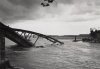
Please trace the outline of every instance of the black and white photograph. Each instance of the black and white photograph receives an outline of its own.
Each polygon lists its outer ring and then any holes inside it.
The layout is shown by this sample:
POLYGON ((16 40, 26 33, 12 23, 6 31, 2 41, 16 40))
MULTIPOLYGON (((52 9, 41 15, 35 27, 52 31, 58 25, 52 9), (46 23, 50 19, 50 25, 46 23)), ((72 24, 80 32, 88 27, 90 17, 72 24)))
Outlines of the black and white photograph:
POLYGON ((0 0, 0 69, 100 69, 100 0, 0 0))

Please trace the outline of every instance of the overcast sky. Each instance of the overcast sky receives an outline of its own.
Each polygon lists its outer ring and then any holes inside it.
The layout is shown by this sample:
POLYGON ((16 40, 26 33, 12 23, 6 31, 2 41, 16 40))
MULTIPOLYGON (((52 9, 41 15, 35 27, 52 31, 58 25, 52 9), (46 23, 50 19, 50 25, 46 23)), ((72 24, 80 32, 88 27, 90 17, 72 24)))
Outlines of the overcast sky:
POLYGON ((43 0, 0 0, 0 21, 1 21, 6 24, 9 24, 9 26, 23 29, 30 30, 38 32, 45 34, 53 35, 63 35, 84 34, 89 33, 90 28, 93 27, 100 28, 100 0, 56 0, 48 7, 43 7, 41 6, 41 2, 43 2, 43 0))

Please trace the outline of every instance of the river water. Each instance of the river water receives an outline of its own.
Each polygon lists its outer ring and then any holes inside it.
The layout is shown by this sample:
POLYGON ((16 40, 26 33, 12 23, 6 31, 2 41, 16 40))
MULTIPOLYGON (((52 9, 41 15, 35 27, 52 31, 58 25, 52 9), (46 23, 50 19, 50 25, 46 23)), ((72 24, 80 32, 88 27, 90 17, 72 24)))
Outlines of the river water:
POLYGON ((72 42, 72 40, 61 40, 66 44, 62 45, 45 45, 44 48, 32 48, 34 47, 28 48, 23 48, 25 49, 20 48, 20 50, 16 48, 16 49, 9 48, 10 53, 7 53, 8 56, 7 56, 9 59, 11 64, 19 67, 23 67, 25 69, 100 69, 100 44, 98 43, 89 43, 78 41, 80 42, 72 42))

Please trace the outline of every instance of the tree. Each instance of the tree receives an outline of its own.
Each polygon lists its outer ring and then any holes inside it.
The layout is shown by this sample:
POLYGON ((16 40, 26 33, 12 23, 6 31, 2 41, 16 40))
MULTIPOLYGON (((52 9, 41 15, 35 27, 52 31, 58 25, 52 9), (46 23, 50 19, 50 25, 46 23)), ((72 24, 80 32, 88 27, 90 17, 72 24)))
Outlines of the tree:
POLYGON ((45 0, 40 4, 44 7, 50 6, 51 5, 49 4, 54 2, 54 0, 45 0))

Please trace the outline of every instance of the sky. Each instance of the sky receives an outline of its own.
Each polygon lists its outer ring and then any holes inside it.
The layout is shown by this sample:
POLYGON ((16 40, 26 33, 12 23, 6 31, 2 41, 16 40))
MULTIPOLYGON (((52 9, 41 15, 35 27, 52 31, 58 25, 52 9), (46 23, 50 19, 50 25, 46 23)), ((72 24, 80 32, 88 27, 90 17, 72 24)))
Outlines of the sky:
POLYGON ((37 32, 44 34, 51 35, 73 35, 84 34, 88 34, 90 32, 90 28, 94 28, 100 29, 100 0, 55 0, 51 5, 47 7, 43 7, 41 4, 42 1, 43 3, 43 0, 0 0, 0 21, 7 25, 11 26, 10 27, 23 29, 28 30, 34 31, 37 32))

